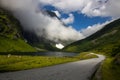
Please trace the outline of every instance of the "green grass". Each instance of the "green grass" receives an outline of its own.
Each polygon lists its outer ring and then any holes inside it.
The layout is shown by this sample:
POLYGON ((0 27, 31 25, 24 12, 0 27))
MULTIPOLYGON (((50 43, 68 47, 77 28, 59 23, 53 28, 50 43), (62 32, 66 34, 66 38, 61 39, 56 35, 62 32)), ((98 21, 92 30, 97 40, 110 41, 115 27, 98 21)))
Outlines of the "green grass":
POLYGON ((120 80, 120 65, 117 65, 113 63, 114 58, 107 58, 104 62, 102 66, 102 80, 120 80))
POLYGON ((39 68, 53 65, 65 63, 70 62, 77 61, 82 59, 83 61, 83 59, 96 58, 97 56, 87 53, 82 53, 74 57, 52 57, 38 56, 21 56, 11 55, 9 58, 8 55, 0 55, 0 72, 4 72, 13 71, 23 70, 35 68, 39 68))
POLYGON ((26 43, 21 39, 10 39, 5 37, 1 37, 0 35, 0 52, 36 52, 36 49, 35 49, 26 43))

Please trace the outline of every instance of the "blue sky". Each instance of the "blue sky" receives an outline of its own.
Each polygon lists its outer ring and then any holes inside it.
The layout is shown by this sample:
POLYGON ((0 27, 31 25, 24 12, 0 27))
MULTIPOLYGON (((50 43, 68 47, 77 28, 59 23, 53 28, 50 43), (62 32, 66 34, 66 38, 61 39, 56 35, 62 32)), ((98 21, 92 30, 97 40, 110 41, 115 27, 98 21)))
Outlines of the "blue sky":
MULTIPOLYGON (((109 20, 111 20, 111 18, 109 17, 90 17, 86 16, 83 14, 79 14, 76 12, 73 13, 73 14, 75 18, 73 19, 75 19, 73 23, 74 24, 70 24, 76 29, 79 30, 85 28, 89 27, 87 26, 92 26, 92 25, 100 23, 101 24, 109 20)), ((63 17, 64 17, 64 16, 63 15, 63 17)))
MULTIPOLYGON (((88 27, 88 26, 92 26, 96 24, 101 24, 107 22, 105 21, 109 21, 113 18, 109 17, 98 16, 94 16, 90 17, 84 14, 80 13, 79 14, 76 10, 75 12, 70 12, 73 14, 74 18, 74 22, 69 24, 67 24, 65 25, 71 26, 77 30, 80 31, 80 30, 88 27)), ((55 8, 55 7, 48 5, 46 6, 44 6, 43 9, 53 11, 60 11, 55 8)), ((65 13, 61 11, 59 12, 61 16, 61 20, 62 18, 66 18, 70 16, 68 14, 70 13, 65 13)))

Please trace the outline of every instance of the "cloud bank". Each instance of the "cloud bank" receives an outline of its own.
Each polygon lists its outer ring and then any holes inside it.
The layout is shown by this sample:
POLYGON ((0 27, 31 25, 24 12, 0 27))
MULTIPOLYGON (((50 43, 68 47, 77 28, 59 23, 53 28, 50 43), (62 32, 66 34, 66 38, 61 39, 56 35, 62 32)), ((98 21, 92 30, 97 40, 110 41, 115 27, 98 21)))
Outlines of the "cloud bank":
POLYGON ((87 37, 91 35, 101 29, 106 25, 110 23, 111 22, 112 22, 112 20, 110 21, 106 21, 105 23, 92 25, 93 26, 89 26, 85 29, 82 29, 81 32, 85 37, 87 37))

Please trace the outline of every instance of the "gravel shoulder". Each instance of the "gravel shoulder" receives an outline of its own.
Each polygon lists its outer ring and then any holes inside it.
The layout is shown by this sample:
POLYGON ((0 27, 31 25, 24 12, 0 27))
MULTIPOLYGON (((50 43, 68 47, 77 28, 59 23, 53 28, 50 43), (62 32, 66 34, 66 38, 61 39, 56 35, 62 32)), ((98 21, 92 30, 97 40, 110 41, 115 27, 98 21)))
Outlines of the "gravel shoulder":
POLYGON ((35 69, 27 70, 12 72, 4 73, 0 73, 0 80, 89 80, 89 79, 92 75, 95 70, 96 70, 96 66, 105 59, 105 56, 101 55, 98 55, 97 54, 98 58, 88 59, 89 60, 84 60, 73 62, 68 63, 64 64, 57 65, 48 67, 35 69))

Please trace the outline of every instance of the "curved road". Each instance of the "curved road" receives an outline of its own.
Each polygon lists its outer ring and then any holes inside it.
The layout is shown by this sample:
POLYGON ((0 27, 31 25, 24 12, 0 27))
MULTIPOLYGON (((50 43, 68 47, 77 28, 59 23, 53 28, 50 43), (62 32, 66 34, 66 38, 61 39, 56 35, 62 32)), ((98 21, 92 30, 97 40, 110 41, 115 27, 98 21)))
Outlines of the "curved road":
POLYGON ((101 61, 105 59, 106 58, 102 55, 98 55, 99 58, 97 58, 85 60, 74 62, 63 64, 58 65, 49 67, 42 68, 36 69, 27 70, 14 72, 2 73, 0 73, 0 80, 89 80, 90 77, 96 69, 96 67, 101 61))

